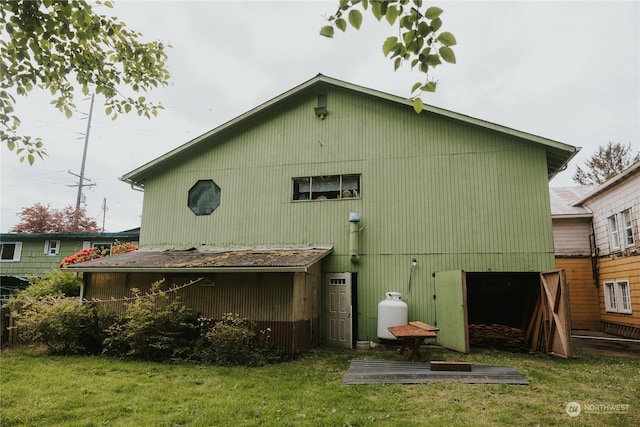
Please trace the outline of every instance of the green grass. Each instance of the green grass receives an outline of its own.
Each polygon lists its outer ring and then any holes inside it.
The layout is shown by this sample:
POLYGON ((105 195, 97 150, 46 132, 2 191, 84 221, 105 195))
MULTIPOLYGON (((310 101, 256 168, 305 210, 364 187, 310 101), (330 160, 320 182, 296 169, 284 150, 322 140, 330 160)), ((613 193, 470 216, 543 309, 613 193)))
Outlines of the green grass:
POLYGON ((468 361, 477 364, 513 366, 529 380, 530 386, 445 383, 413 385, 342 385, 342 378, 352 358, 381 358, 399 360, 399 356, 394 351, 357 351, 315 350, 292 362, 258 368, 204 366, 123 361, 101 357, 58 357, 23 348, 3 351, 0 360, 1 426, 227 426, 339 426, 348 425, 375 426, 437 426, 548 425, 627 426, 640 425, 640 359, 586 355, 570 360, 478 349, 468 356, 440 349, 431 351, 433 360, 468 361), (629 405, 629 410, 619 413, 607 413, 604 409, 584 411, 574 419, 565 413, 566 404, 572 401, 595 405, 629 405))

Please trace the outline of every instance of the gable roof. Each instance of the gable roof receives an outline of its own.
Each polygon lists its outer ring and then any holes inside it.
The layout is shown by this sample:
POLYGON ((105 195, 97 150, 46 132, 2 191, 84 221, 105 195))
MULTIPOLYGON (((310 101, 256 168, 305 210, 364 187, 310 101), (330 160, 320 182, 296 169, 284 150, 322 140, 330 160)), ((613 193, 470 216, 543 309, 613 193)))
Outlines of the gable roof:
POLYGON ((582 197, 574 201, 574 206, 582 205, 588 200, 627 180, 632 178, 636 175, 640 175, 640 160, 630 166, 626 169, 617 175, 611 178, 582 197))
MULTIPOLYGON (((318 74, 313 78, 221 125, 122 176, 120 180, 143 189, 145 177, 152 171, 160 167, 172 158, 185 153, 197 147, 210 138, 245 123, 248 119, 257 117, 261 113, 270 110, 293 97, 315 88, 335 87, 377 98, 383 101, 390 102, 406 106, 408 111, 415 115, 412 101, 404 98, 318 74)), ((422 114, 434 114, 505 134, 538 144, 544 147, 546 154, 549 180, 566 168, 567 163, 577 154, 580 148, 482 120, 429 105, 424 105, 422 114)))

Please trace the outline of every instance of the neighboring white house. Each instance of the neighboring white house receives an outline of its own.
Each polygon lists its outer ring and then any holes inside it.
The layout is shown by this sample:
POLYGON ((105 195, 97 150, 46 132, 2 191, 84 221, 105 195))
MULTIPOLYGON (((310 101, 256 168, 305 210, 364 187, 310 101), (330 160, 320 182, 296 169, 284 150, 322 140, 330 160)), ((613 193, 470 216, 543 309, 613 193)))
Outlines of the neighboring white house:
POLYGON ((565 269, 570 290, 573 328, 592 328, 592 324, 599 321, 601 330, 629 337, 640 338, 640 162, 636 162, 624 171, 596 188, 577 187, 573 188, 551 188, 552 213, 556 259, 556 267, 565 269), (598 317, 594 311, 594 288, 597 293, 598 317))

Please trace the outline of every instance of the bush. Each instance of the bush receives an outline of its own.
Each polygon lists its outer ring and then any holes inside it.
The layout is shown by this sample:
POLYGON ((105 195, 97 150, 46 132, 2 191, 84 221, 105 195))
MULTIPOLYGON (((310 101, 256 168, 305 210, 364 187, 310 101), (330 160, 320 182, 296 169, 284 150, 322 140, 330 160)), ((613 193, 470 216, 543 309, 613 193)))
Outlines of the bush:
POLYGON ((30 285, 25 289, 21 291, 17 294, 16 299, 24 301, 36 299, 53 297, 58 298, 79 296, 82 282, 73 273, 67 272, 62 272, 58 270, 52 270, 43 277, 34 276, 29 278, 30 285))
POLYGON ((186 358, 196 337, 195 319, 190 309, 183 304, 177 299, 171 302, 168 295, 160 289, 163 281, 159 281, 153 284, 149 294, 141 295, 138 290, 132 289, 135 296, 132 302, 127 304, 125 312, 107 329, 107 337, 104 343, 105 353, 111 355, 119 357, 128 357, 149 360, 167 360, 171 358, 186 358))
POLYGON ((87 303, 82 303, 76 298, 69 297, 63 298, 50 297, 31 301, 21 302, 23 312, 15 314, 17 327, 22 329, 21 334, 27 342, 46 345, 51 354, 99 354, 102 349, 102 342, 105 337, 104 329, 112 322, 111 317, 104 308, 87 303))
POLYGON ((203 339, 199 343, 194 352, 201 362, 218 364, 224 366, 240 365, 253 366, 259 366, 284 360, 287 356, 284 352, 274 347, 270 342, 270 329, 261 330, 256 333, 256 323, 233 313, 225 313, 222 320, 217 322, 211 327, 207 327, 211 322, 201 319, 201 325, 206 326, 201 335, 203 339))

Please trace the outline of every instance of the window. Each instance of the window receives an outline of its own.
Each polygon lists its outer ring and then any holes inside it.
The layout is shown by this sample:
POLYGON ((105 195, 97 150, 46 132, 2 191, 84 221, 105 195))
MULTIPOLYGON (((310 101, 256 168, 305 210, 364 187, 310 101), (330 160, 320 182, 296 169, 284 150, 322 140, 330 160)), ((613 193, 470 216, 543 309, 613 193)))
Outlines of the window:
POLYGON ((2 243, 0 246, 0 261, 5 262, 15 262, 20 261, 22 246, 22 242, 17 242, 15 243, 2 243))
POLYGON ((221 193, 220 187, 212 180, 200 180, 188 191, 188 206, 193 213, 198 216, 209 215, 220 205, 221 193))
POLYGON ((616 280, 604 282, 603 286, 605 301, 605 308, 607 312, 612 312, 628 314, 632 313, 629 281, 625 279, 623 280, 616 280))
POLYGON ((356 174, 350 174, 346 175, 332 175, 292 178, 292 200, 297 201, 322 200, 349 199, 360 198, 361 193, 360 180, 360 175, 356 174))
POLYGON ((620 247, 619 234, 618 229, 617 216, 613 215, 608 218, 608 222, 610 241, 611 250, 619 249, 620 247))
POLYGON ((604 282, 604 287, 605 307, 607 312, 617 312, 616 294, 615 289, 615 282, 604 282))
POLYGON ((46 242, 45 240, 44 251, 45 255, 58 255, 60 250, 60 241, 58 240, 47 240, 46 242))
POLYGON ((629 247, 634 245, 634 239, 631 212, 630 208, 622 212, 622 215, 623 239, 625 246, 629 247))
POLYGON ((110 255, 112 244, 113 243, 105 242, 94 242, 93 244, 92 242, 92 247, 96 249, 96 251, 102 255, 102 256, 106 256, 110 255))

